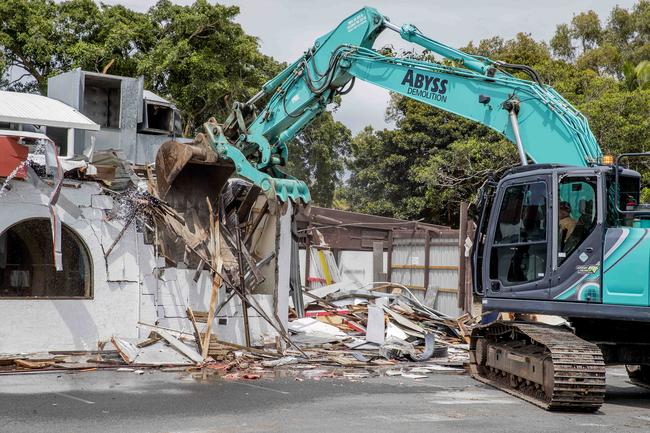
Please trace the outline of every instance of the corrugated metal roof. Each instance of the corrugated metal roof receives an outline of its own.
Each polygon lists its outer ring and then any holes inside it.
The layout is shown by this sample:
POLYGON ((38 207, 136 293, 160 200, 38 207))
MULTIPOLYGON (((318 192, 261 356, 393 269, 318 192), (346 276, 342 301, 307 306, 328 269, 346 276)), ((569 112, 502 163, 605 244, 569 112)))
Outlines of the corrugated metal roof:
POLYGON ((0 132, 0 137, 3 136, 21 137, 26 138, 34 138, 38 139, 51 140, 47 135, 41 133, 24 131, 8 130, 2 129, 0 132))
POLYGON ((6 91, 0 91, 0 122, 41 125, 45 126, 91 130, 99 130, 100 126, 73 108, 57 100, 40 95, 6 91))

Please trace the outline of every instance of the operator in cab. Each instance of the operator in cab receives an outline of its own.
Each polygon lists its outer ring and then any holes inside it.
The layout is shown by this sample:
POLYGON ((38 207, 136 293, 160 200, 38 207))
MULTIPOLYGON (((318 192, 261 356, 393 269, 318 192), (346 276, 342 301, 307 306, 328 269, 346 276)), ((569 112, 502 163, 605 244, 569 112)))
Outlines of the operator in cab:
POLYGON ((561 201, 559 205, 559 222, 561 241, 561 245, 564 246, 573 233, 575 229, 577 221, 571 217, 571 207, 569 203, 565 201, 561 201))

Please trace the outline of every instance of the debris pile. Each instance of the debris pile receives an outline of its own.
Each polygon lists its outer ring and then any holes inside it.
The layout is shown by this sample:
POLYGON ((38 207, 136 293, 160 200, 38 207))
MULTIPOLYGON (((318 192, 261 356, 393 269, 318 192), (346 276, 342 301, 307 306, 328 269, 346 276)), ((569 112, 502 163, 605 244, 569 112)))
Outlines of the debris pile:
POLYGON ((209 352, 214 361, 205 365, 206 369, 227 379, 252 379, 281 376, 292 376, 298 380, 340 377, 354 379, 382 375, 418 379, 436 372, 464 372, 468 359, 468 335, 476 320, 467 315, 453 319, 424 305, 405 287, 398 285, 382 285, 370 290, 364 290, 351 283, 354 289, 346 289, 339 283, 305 292, 305 318, 294 317, 289 323, 290 340, 296 345, 282 352, 268 348, 252 349, 221 341, 212 335, 209 352))

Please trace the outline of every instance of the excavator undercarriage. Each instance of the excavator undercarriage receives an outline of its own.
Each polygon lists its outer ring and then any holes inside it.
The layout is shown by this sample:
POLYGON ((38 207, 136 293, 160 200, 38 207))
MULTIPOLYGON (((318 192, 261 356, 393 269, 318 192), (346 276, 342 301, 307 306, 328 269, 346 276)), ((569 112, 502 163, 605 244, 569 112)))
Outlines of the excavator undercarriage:
POLYGON ((470 345, 470 371, 472 376, 478 380, 548 410, 595 411, 602 405, 605 394, 605 365, 600 348, 596 345, 577 337, 570 329, 545 324, 498 321, 488 325, 476 328, 472 334, 470 345))

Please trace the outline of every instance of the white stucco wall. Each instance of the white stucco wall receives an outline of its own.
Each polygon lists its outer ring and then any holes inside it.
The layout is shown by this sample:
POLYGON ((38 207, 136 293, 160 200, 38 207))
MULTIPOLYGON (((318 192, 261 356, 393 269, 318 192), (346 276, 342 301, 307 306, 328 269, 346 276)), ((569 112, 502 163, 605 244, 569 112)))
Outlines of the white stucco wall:
MULTIPOLYGON (((65 188, 61 193, 72 201, 81 205, 83 216, 77 219, 59 208, 62 222, 72 229, 87 245, 92 260, 93 299, 0 299, 0 353, 10 353, 55 350, 95 350, 99 341, 108 339, 114 334, 136 338, 139 309, 139 290, 136 249, 127 247, 135 244, 135 229, 131 228, 124 234, 123 245, 118 246, 109 258, 119 256, 121 260, 110 260, 107 267, 103 254, 123 225, 119 222, 108 223, 102 220, 103 211, 91 207, 93 195, 101 194, 99 187, 93 183, 82 183, 79 188, 65 188)), ((26 182, 13 181, 11 190, 4 193, 0 199, 0 233, 20 221, 32 218, 49 218, 45 196, 26 182)))

